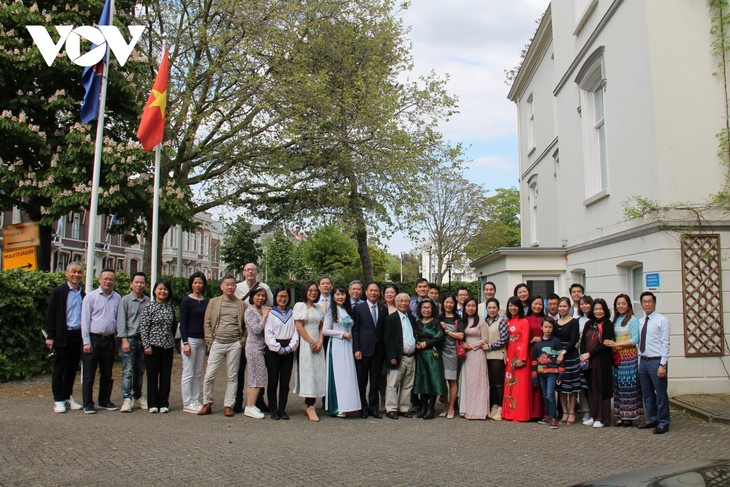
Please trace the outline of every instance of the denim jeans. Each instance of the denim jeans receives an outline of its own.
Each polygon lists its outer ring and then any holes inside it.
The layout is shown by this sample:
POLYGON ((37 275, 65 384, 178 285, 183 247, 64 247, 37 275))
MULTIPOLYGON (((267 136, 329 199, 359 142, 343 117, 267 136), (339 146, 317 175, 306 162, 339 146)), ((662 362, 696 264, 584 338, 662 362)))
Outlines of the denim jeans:
POLYGON ((548 418, 553 419, 557 419, 556 408, 555 390, 557 377, 557 374, 551 373, 544 373, 542 374, 538 374, 541 390, 544 398, 545 406, 548 418))
POLYGON ((138 399, 142 396, 143 377, 145 372, 144 353, 140 339, 136 337, 127 337, 130 348, 129 353, 124 353, 120 344, 119 351, 122 362, 122 392, 123 398, 138 399))

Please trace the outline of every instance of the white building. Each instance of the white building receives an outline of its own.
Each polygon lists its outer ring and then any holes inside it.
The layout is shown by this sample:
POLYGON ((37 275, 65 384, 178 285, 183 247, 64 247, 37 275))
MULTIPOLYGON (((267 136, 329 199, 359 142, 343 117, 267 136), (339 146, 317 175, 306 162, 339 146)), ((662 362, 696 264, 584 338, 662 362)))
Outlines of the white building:
POLYGON ((584 283, 587 294, 612 302, 617 293, 625 292, 633 298, 636 315, 643 316, 638 295, 648 288, 657 294, 657 308, 671 323, 670 394, 730 392, 728 330, 723 329, 723 304, 728 297, 721 284, 730 278, 722 269, 730 241, 730 220, 720 212, 704 212, 702 217, 678 207, 697 207, 726 186, 726 169, 718 158, 718 134, 725 124, 726 88, 723 78, 714 75, 719 59, 712 53, 711 14, 707 2, 682 0, 576 0, 554 2, 546 11, 508 96, 517 105, 519 130, 522 248, 498 250, 472 263, 483 282, 489 280, 496 282, 500 299, 508 297, 517 283, 530 282, 541 291, 566 295, 571 282, 584 283), (624 215, 626 204, 639 196, 665 209, 630 221, 624 215))

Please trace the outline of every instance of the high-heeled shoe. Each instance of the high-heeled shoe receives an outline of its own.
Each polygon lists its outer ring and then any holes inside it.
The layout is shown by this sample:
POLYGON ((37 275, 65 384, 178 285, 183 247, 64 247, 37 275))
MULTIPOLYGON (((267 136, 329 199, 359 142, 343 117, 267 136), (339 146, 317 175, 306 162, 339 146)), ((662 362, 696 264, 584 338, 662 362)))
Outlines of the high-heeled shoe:
POLYGON ((575 413, 568 413, 568 418, 573 417, 573 419, 568 419, 565 424, 568 425, 574 425, 575 423, 575 413))
POLYGON ((564 425, 568 423, 567 422, 568 414, 566 413, 565 415, 564 413, 559 423, 564 425))

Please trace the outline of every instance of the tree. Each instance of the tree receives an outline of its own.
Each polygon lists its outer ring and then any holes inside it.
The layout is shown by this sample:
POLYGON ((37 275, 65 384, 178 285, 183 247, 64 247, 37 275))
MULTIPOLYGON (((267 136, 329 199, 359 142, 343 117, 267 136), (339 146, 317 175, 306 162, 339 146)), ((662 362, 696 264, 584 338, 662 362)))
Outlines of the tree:
POLYGON ((260 245, 256 241, 260 232, 254 231, 250 223, 243 217, 238 217, 234 222, 230 223, 226 226, 224 241, 221 247, 221 258, 226 264, 226 270, 235 273, 240 271, 246 263, 251 262, 258 265, 262 253, 260 245))
POLYGON ((410 70, 411 60, 402 22, 395 16, 392 0, 356 0, 343 6, 342 2, 320 2, 320 17, 308 25, 306 48, 298 57, 299 77, 290 77, 291 102, 296 108, 290 127, 293 143, 273 156, 289 171, 277 173, 279 188, 269 192, 258 204, 259 215, 282 220, 316 216, 338 224, 351 231, 357 244, 364 280, 373 279, 373 268, 368 239, 369 233, 378 230, 386 233, 398 229, 396 222, 406 207, 414 205, 419 194, 424 174, 430 170, 427 156, 440 142, 441 136, 436 130, 437 123, 451 115, 455 109, 455 100, 445 92, 445 80, 432 75, 415 82, 401 80, 402 73, 410 70))
POLYGON ((486 255, 500 247, 515 247, 521 244, 519 215, 520 209, 520 198, 518 188, 511 188, 499 188, 495 190, 496 194, 486 199, 485 203, 487 217, 479 223, 479 230, 477 235, 470 240, 466 247, 466 255, 471 261, 486 255))
POLYGON ((423 237, 432 245, 431 258, 435 261, 432 271, 436 276, 436 282, 440 285, 447 269, 445 264, 449 261, 463 261, 465 247, 480 231, 479 223, 486 215, 485 201, 486 195, 482 187, 467 180, 456 169, 452 170, 444 168, 428 181, 428 187, 421 204, 410 216, 410 220, 416 229, 421 229, 423 237))
POLYGON ((277 228, 273 235, 265 240, 264 245, 264 249, 263 264, 266 282, 273 288, 279 285, 290 283, 295 265, 295 245, 287 236, 281 228, 277 228))
POLYGON ((355 242, 334 225, 326 225, 317 230, 311 235, 300 246, 302 258, 307 268, 311 270, 311 277, 326 275, 330 276, 334 282, 343 282, 352 279, 358 270, 359 259, 355 242))
MULTIPOLYGON (((99 18, 104 0, 88 0, 75 3, 76 8, 60 9, 56 2, 45 1, 5 3, 0 11, 0 95, 0 137, 4 142, 0 147, 0 211, 18 207, 33 220, 40 223, 40 245, 39 268, 48 270, 50 263, 52 225, 61 216, 88 206, 90 201, 95 126, 80 124, 79 116, 83 90, 81 83, 82 68, 70 62, 66 56, 56 57, 52 66, 47 66, 25 27, 29 25, 42 25, 53 31, 53 25, 87 25, 99 18)), ((131 58, 121 70, 113 56, 110 66, 99 205, 100 214, 117 214, 119 221, 128 221, 128 229, 137 224, 140 214, 151 208, 149 162, 136 142, 131 142, 145 94, 139 87, 144 76, 144 64, 131 58)), ((115 21, 118 25, 127 24, 135 3, 128 0, 117 0, 115 21)))

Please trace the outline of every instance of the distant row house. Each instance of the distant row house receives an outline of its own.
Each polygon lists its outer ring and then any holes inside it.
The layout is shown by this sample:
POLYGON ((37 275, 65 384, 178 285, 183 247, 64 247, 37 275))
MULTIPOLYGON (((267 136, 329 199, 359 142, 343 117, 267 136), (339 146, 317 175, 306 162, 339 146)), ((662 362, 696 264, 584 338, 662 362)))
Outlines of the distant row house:
MULTIPOLYGON (((181 261, 181 275, 185 277, 199 270, 211 279, 219 279, 224 273, 225 267, 220 258, 220 248, 223 241, 224 231, 222 223, 213 219, 211 214, 206 212, 196 214, 194 218, 197 228, 193 231, 186 231, 178 227, 171 228, 163 238, 160 275, 177 275, 178 261, 181 261)), ((144 237, 138 238, 137 242, 131 244, 125 241, 122 235, 107 233, 115 218, 110 215, 98 215, 97 219, 95 240, 96 244, 95 259, 95 269, 110 268, 130 274, 142 270, 144 254, 144 237)), ((88 232, 87 221, 88 211, 83 210, 62 216, 53 224, 53 232, 50 270, 64 269, 68 263, 75 261, 85 262, 88 232)), ((26 221, 21 211, 16 208, 0 214, 0 226, 20 223, 26 221)))

